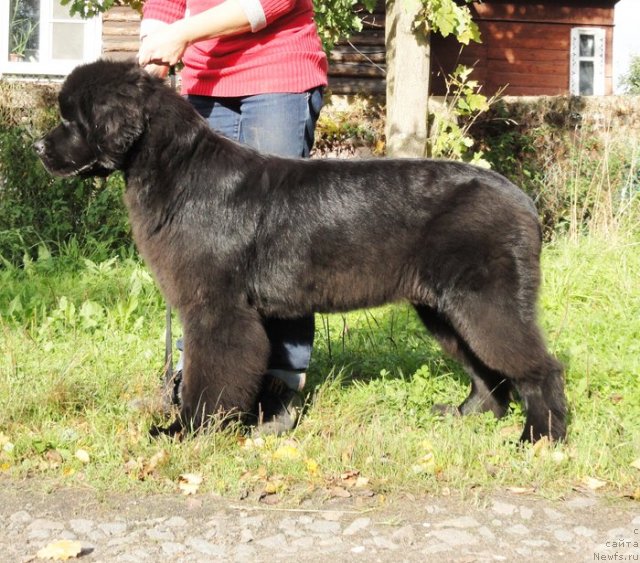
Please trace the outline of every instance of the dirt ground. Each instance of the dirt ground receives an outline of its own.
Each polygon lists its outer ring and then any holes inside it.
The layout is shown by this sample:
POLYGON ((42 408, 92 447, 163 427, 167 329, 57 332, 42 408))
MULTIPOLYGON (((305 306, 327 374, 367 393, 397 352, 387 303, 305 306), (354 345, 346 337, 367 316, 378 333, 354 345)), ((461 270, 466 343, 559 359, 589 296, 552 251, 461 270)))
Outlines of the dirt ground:
POLYGON ((172 562, 288 560, 293 561, 452 561, 468 563, 479 561, 640 561, 640 502, 624 499, 608 499, 589 493, 578 493, 560 501, 539 498, 532 494, 488 494, 470 498, 402 495, 384 500, 356 498, 307 501, 295 507, 265 505, 254 499, 237 500, 206 494, 184 495, 98 495, 89 489, 56 489, 47 491, 31 482, 2 479, 0 483, 0 562, 38 561, 37 552, 58 540, 72 540, 82 547, 77 559, 89 562, 138 561, 172 562))

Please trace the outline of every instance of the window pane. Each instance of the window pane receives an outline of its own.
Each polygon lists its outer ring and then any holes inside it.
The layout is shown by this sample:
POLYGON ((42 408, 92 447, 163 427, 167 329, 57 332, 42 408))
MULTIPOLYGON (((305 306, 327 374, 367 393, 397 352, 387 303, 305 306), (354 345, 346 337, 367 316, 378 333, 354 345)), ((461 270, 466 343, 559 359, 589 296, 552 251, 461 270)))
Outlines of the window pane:
POLYGON ((60 60, 81 60, 83 57, 84 43, 84 34, 85 28, 82 23, 53 23, 53 46, 52 53, 53 59, 60 60))
POLYGON ((40 4, 39 0, 11 0, 10 7, 9 42, 9 52, 10 60, 21 61, 27 60, 37 61, 39 52, 39 32, 40 4))
POLYGON ((580 38, 580 44, 579 51, 581 57, 591 57, 595 56, 595 37, 590 34, 586 35, 581 33, 580 38))
POLYGON ((594 62, 590 61, 580 61, 579 84, 579 91, 580 95, 594 95, 594 85, 595 73, 594 62))

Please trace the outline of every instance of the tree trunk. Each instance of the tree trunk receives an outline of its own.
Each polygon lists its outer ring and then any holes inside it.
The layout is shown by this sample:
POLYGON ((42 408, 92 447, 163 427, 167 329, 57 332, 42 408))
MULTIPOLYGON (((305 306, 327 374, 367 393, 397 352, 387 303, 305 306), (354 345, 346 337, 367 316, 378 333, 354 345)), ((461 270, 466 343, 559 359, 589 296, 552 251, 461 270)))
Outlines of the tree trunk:
POLYGON ((386 151, 388 156, 399 157, 424 157, 427 141, 427 108, 429 84, 430 53, 428 36, 413 32, 412 25, 421 7, 420 0, 386 0, 386 31, 385 36, 387 63, 386 86, 386 151))

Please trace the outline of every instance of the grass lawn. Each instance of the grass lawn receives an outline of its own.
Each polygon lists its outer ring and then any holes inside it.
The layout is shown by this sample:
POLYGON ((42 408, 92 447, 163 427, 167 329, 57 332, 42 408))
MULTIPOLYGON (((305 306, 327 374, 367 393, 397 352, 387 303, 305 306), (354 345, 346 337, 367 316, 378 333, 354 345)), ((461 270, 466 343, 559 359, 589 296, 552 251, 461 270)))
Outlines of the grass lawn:
POLYGON ((468 393, 468 379, 456 363, 444 357, 433 340, 428 337, 410 307, 403 304, 343 315, 317 316, 316 345, 310 375, 308 410, 297 430, 284 438, 254 439, 234 429, 180 441, 148 438, 148 427, 159 420, 152 409, 132 409, 134 398, 158 396, 164 349, 164 303, 147 271, 132 257, 99 262, 83 258, 72 244, 55 260, 43 247, 38 260, 26 262, 23 268, 0 267, 0 475, 35 478, 50 486, 82 484, 99 490, 176 491, 180 474, 195 473, 204 478, 200 489, 235 497, 256 494, 294 503, 307 496, 388 495, 398 492, 446 494, 503 488, 555 497, 584 486, 614 496, 640 497, 640 238, 634 234, 607 240, 603 237, 585 238, 576 243, 563 239, 546 246, 543 258, 544 283, 539 312, 551 348, 566 367, 567 394, 570 408, 569 435, 566 444, 518 447, 515 443, 524 421, 518 404, 500 422, 487 415, 458 419, 433 416, 432 403, 459 403, 468 393))

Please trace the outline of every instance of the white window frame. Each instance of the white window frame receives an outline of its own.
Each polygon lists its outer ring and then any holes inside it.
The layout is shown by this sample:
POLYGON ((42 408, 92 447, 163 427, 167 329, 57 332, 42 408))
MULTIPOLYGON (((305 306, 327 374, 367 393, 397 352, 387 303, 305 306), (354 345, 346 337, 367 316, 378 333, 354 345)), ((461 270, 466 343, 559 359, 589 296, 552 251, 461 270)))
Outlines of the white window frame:
POLYGON ((102 48, 102 22, 100 17, 80 21, 85 27, 83 54, 83 59, 53 59, 52 52, 53 45, 52 38, 53 23, 69 20, 53 19, 53 5, 59 0, 40 0, 40 23, 38 27, 39 39, 39 60, 34 62, 28 61, 9 61, 9 46, 10 0, 0 0, 0 75, 36 75, 65 76, 80 64, 94 60, 100 56, 102 48))
POLYGON ((605 95, 605 63, 606 31, 604 28, 588 27, 579 27, 571 29, 570 76, 570 91, 571 95, 587 95, 580 92, 580 63, 584 61, 590 61, 594 63, 594 74, 593 95, 605 95), (580 56, 580 36, 589 35, 594 37, 594 57, 580 56))

